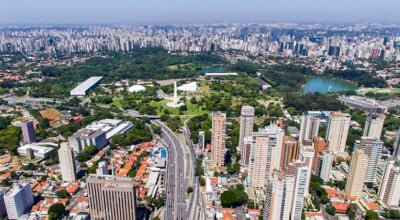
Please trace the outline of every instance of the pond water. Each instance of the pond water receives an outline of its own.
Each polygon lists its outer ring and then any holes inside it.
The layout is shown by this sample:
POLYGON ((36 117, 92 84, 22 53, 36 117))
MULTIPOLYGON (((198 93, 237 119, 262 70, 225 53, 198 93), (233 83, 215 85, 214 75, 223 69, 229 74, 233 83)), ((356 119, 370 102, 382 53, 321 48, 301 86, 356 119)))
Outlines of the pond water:
POLYGON ((349 90, 356 89, 356 87, 350 83, 347 82, 342 80, 325 78, 321 78, 317 77, 318 78, 310 78, 303 89, 303 94, 305 94, 311 92, 318 92, 324 94, 330 92, 334 92, 345 91, 349 90))
POLYGON ((215 66, 207 68, 206 68, 199 70, 200 73, 204 73, 215 72, 223 71, 227 69, 227 67, 225 66, 215 66))

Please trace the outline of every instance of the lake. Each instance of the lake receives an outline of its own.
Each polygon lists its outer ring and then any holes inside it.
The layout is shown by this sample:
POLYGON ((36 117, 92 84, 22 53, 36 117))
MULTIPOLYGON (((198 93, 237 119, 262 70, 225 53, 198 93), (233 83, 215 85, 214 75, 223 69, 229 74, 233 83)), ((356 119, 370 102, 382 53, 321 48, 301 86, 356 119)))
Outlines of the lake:
POLYGON ((228 68, 225 66, 212 66, 214 67, 205 68, 198 71, 201 73, 206 73, 215 72, 224 71, 228 68))
POLYGON ((349 90, 356 89, 356 86, 352 85, 352 84, 342 80, 337 79, 321 78, 309 78, 303 90, 303 94, 305 94, 309 92, 317 92, 325 94, 325 93, 332 92, 346 91, 349 90))

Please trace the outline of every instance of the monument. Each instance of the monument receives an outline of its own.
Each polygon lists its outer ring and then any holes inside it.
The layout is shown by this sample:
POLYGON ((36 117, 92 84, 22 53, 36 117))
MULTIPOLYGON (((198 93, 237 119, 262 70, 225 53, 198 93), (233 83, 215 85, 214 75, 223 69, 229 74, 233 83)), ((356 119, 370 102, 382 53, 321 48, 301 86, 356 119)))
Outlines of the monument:
POLYGON ((175 80, 174 83, 174 92, 172 100, 172 102, 167 103, 168 108, 169 107, 173 107, 175 108, 185 105, 185 103, 181 103, 179 102, 179 98, 177 92, 177 85, 175 80))

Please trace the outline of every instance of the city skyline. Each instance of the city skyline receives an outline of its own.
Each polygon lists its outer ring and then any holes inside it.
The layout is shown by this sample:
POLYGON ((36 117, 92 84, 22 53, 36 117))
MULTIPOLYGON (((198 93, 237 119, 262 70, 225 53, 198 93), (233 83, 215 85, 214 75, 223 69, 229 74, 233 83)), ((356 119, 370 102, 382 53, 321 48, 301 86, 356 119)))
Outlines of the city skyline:
POLYGON ((112 2, 106 1, 78 1, 58 2, 43 0, 25 2, 19 1, 0 1, 0 24, 109 24, 168 24, 211 23, 230 22, 239 23, 286 22, 311 22, 334 23, 395 23, 399 24, 400 16, 395 10, 400 7, 400 2, 393 0, 387 0, 383 2, 354 0, 350 2, 341 0, 335 2, 310 0, 302 1, 284 0, 276 3, 256 0, 250 3, 238 0, 229 1, 225 0, 216 1, 184 1, 180 0, 164 1, 155 0, 147 2, 127 1, 112 2), (24 7, 20 7, 23 2, 24 7))

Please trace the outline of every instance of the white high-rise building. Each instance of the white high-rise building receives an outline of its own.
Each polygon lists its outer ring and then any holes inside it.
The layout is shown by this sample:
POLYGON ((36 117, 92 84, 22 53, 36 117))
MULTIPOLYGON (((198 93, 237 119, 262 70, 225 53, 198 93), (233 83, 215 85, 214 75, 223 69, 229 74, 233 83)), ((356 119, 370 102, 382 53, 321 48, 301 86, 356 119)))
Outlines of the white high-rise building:
POLYGON ((75 181, 76 179, 76 169, 75 165, 74 154, 72 148, 68 145, 62 145, 58 151, 58 155, 59 159, 61 172, 63 181, 75 181))
POLYGON ((356 148, 353 153, 350 166, 347 182, 346 181, 345 195, 350 197, 354 197, 358 199, 362 196, 361 195, 363 188, 367 171, 369 158, 368 157, 363 150, 357 149, 356 148))
POLYGON ((15 184, 11 190, 7 192, 7 193, 4 197, 4 201, 6 205, 7 215, 9 219, 17 219, 21 216, 29 211, 32 206, 34 201, 30 183, 27 183, 23 184, 15 184))
POLYGON ((96 170, 96 175, 108 175, 109 173, 108 165, 107 161, 102 161, 98 163, 98 168, 96 170))
POLYGON ((381 114, 369 114, 366 120, 363 135, 365 137, 374 137, 380 139, 383 128, 385 117, 385 115, 381 114))
POLYGON ((301 123, 299 137, 299 143, 301 143, 305 140, 306 141, 313 141, 314 137, 317 137, 318 135, 320 123, 320 119, 317 117, 310 115, 302 115, 301 118, 301 123))
POLYGON ((290 212, 285 210, 291 210, 293 195, 294 187, 296 178, 292 175, 285 175, 285 173, 281 171, 277 171, 273 174, 273 178, 267 186, 267 195, 265 204, 264 209, 264 220, 277 219, 290 219, 290 212))
POLYGON ((365 182, 370 183, 375 183, 376 181, 376 176, 379 160, 381 156, 383 144, 384 143, 377 138, 373 137, 362 137, 361 140, 358 140, 355 142, 354 149, 359 149, 363 150, 368 157, 369 157, 368 168, 365 180, 365 182))
POLYGON ((334 153, 330 151, 324 151, 319 153, 318 158, 316 173, 316 175, 322 178, 325 182, 329 181, 330 177, 331 170, 334 157, 334 153))
POLYGON ((307 192, 307 186, 310 179, 309 164, 303 161, 297 160, 292 162, 286 167, 284 171, 275 170, 273 175, 266 188, 267 190, 267 194, 264 209, 264 220, 277 219, 301 219, 302 211, 304 202, 307 192))
POLYGON ((326 139, 329 144, 329 150, 335 152, 335 153, 340 152, 344 152, 345 150, 347 138, 351 120, 351 116, 350 115, 346 113, 336 112, 331 112, 328 124, 326 139))
POLYGON ((397 135, 396 142, 394 144, 393 159, 397 161, 400 161, 400 129, 398 129, 397 133, 396 137, 397 135))
POLYGON ((303 206, 304 204, 304 199, 308 193, 309 179, 310 181, 311 176, 309 175, 310 171, 308 167, 309 166, 301 166, 296 169, 295 180, 294 190, 292 202, 291 218, 289 219, 301 219, 303 206))
POLYGON ((310 162, 313 158, 308 156, 308 151, 306 148, 303 153, 302 160, 297 160, 293 161, 286 166, 283 171, 275 170, 268 182, 266 189, 267 192, 264 209, 264 220, 279 219, 301 219, 302 211, 305 197, 307 196, 309 183, 311 178, 311 169, 310 162))
POLYGON ((240 123, 239 145, 239 150, 243 152, 244 137, 249 135, 253 131, 255 112, 254 107, 250 106, 242 106, 241 112, 240 123))
POLYGON ((312 171, 312 164, 315 151, 314 150, 313 142, 307 141, 303 141, 303 145, 300 145, 299 156, 299 160, 301 161, 307 166, 308 174, 307 173, 308 178, 306 181, 306 187, 305 196, 308 196, 309 190, 309 185, 311 177, 312 171))
POLYGON ((387 161, 385 167, 382 177, 379 189, 378 194, 379 199, 384 202, 387 206, 395 208, 398 208, 400 203, 400 165, 395 162, 396 161, 390 160, 392 161, 387 161))
POLYGON ((266 127, 264 131, 254 132, 250 134, 250 138, 246 139, 250 141, 248 148, 246 146, 246 155, 248 150, 250 151, 249 156, 248 177, 249 185, 254 188, 265 188, 267 179, 270 179, 274 169, 280 169, 280 163, 282 144, 284 133, 282 129, 275 124, 271 125, 266 127))

